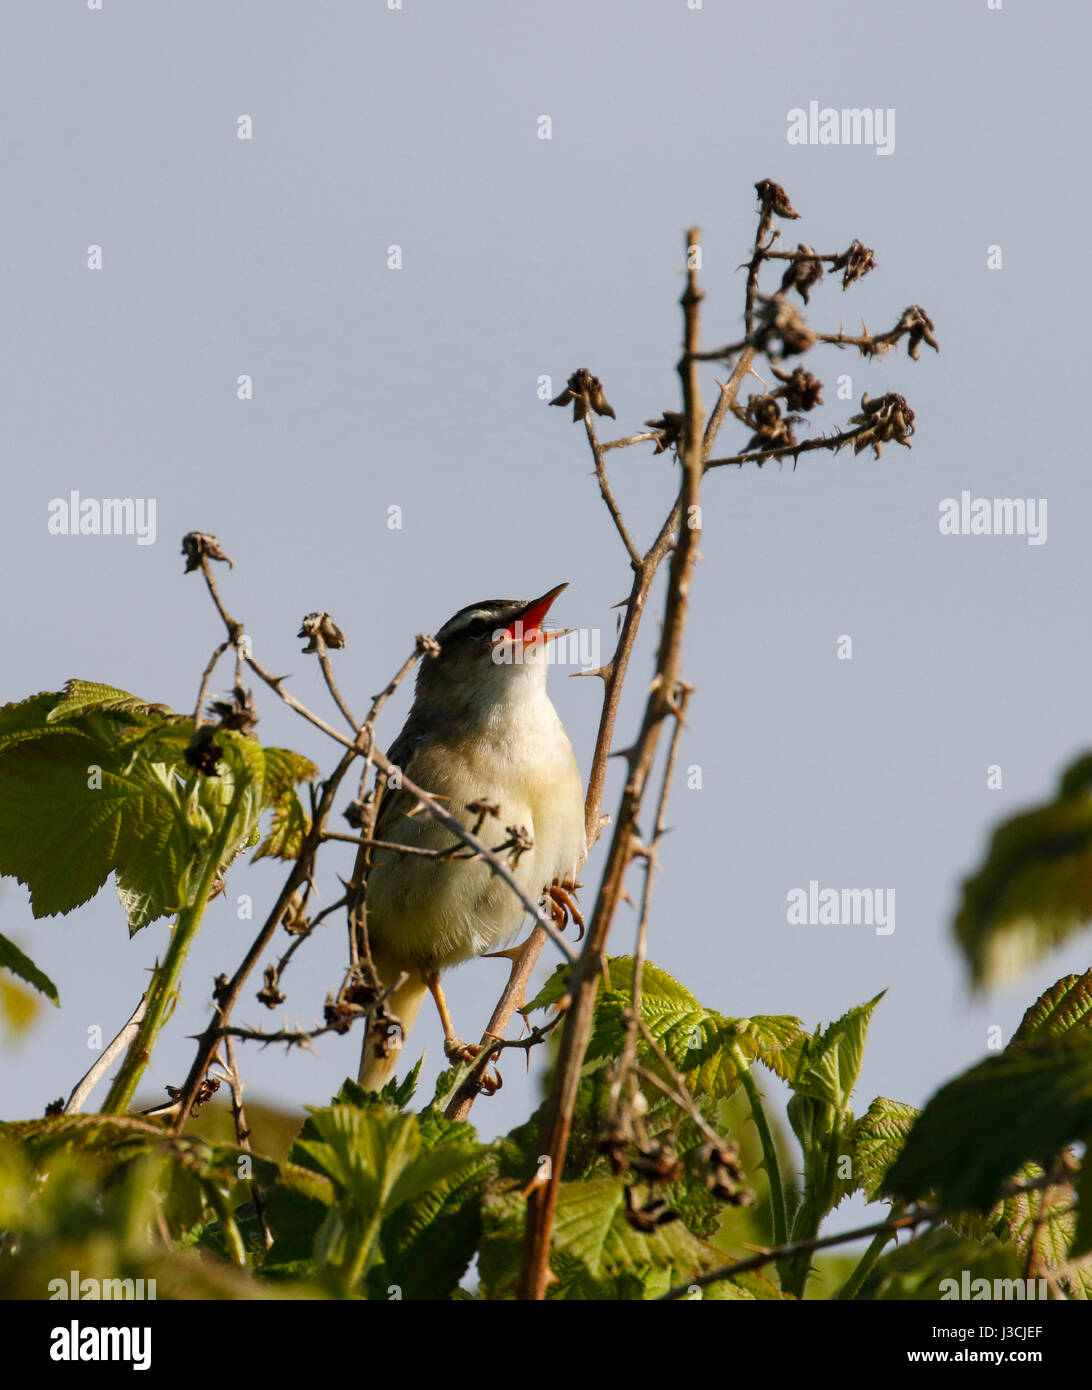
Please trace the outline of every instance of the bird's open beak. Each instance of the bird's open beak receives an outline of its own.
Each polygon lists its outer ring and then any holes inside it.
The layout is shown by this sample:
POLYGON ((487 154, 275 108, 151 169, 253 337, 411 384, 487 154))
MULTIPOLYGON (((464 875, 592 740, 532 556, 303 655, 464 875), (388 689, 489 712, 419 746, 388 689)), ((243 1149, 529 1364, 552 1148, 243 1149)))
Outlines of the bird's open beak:
POLYGON ((562 583, 527 605, 516 617, 505 632, 505 638, 527 642, 534 640, 547 640, 560 634, 552 631, 547 633, 541 632, 541 624, 557 596, 567 587, 568 583, 562 583))

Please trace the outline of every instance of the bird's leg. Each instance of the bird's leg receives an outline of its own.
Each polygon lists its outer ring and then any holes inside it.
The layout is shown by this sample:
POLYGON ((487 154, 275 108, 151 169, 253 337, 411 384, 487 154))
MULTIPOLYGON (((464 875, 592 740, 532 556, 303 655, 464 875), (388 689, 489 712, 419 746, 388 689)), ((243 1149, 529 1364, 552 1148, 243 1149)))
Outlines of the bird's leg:
POLYGON ((569 916, 579 929, 578 941, 582 939, 585 933, 585 921, 581 912, 572 895, 581 885, 569 880, 553 883, 547 891, 547 896, 550 900, 552 914, 560 927, 564 927, 569 916))
POLYGON ((454 1063, 471 1061, 481 1050, 479 1045, 463 1043, 455 1033, 440 982, 438 972, 432 972, 425 980, 437 1006, 445 1036, 444 1051, 448 1060, 454 1063))

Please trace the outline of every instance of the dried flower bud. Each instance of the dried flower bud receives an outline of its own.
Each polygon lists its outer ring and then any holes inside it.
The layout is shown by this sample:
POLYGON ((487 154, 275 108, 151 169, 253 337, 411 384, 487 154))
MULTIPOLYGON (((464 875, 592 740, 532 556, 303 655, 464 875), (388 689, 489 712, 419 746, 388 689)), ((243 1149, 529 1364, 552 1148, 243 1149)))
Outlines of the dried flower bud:
POLYGON ((653 455, 657 455, 670 448, 678 450, 685 422, 685 415, 679 412, 665 410, 661 418, 648 420, 644 423, 650 428, 660 432, 653 455))
POLYGON ((182 546, 182 554, 186 559, 185 574, 201 568, 203 559, 215 560, 225 562, 233 569, 233 562, 224 554, 216 537, 206 533, 192 532, 183 537, 182 546))
POLYGON ((324 1008, 324 1021, 333 1031, 342 1034, 349 1031, 354 1020, 360 1016, 360 1010, 355 1005, 342 1001, 328 1000, 324 1008))
POLYGON ((806 305, 809 301, 810 289, 823 278, 824 271, 822 263, 812 247, 804 243, 798 243, 796 258, 789 263, 782 280, 780 292, 783 294, 794 288, 799 294, 806 305))
POLYGON ((625 1219, 635 1229, 643 1233, 651 1233, 659 1226, 671 1223, 680 1219, 679 1214, 669 1209, 662 1199, 651 1197, 642 1205, 638 1205, 632 1186, 626 1186, 625 1191, 625 1219))
POLYGON ((778 293, 770 297, 760 296, 761 306, 755 337, 757 349, 773 356, 786 357, 800 354, 808 350, 816 340, 816 336, 808 327, 800 311, 778 293), (780 353, 771 354, 770 346, 773 341, 780 341, 780 353))
POLYGON ((508 858, 510 866, 515 867, 518 863, 520 856, 534 847, 534 841, 529 831, 524 826, 507 826, 506 833, 509 838, 498 849, 510 851, 508 858))
POLYGON ((264 986, 257 994, 257 999, 269 1009, 273 1009, 284 1002, 285 996, 278 988, 278 973, 275 964, 269 964, 263 973, 264 986))
POLYGON ((874 268, 876 264, 873 250, 865 246, 856 238, 847 250, 833 260, 831 269, 843 271, 842 287, 844 292, 855 281, 861 278, 874 268))
POLYGON ((821 391, 824 384, 811 374, 801 365, 797 365, 792 372, 785 372, 775 366, 772 367, 773 376, 786 384, 771 393, 776 397, 783 398, 790 411, 810 411, 817 405, 822 404, 821 391))
POLYGON ((755 1204, 755 1194, 746 1187, 746 1177, 739 1162, 738 1147, 733 1143, 714 1144, 710 1141, 700 1149, 698 1155, 699 1161, 707 1167, 706 1184, 711 1194, 733 1206, 751 1206, 755 1204))
POLYGON ((632 1167, 654 1183, 672 1183, 678 1181, 684 1174, 684 1164, 671 1144, 654 1139, 640 1149, 631 1160, 632 1167))
POLYGON ((223 747, 213 741, 218 727, 211 724, 203 724, 196 731, 184 754, 186 762, 202 776, 216 776, 216 768, 219 761, 223 756, 223 747))
POLYGON ((598 415, 615 418, 615 413, 605 399, 601 382, 587 368, 581 368, 571 375, 565 389, 549 403, 554 406, 565 406, 571 402, 573 406, 573 422, 583 420, 589 407, 598 415))
POLYGON ((747 446, 747 450, 760 450, 793 445, 797 442, 790 426, 797 421, 792 417, 782 417, 778 402, 772 394, 753 395, 749 399, 744 415, 744 420, 755 431, 747 446))
POLYGON ((303 897, 297 889, 290 897, 281 918, 281 924, 288 935, 299 936, 307 935, 310 931, 311 925, 306 913, 303 897))
POLYGON ((215 700, 209 702, 208 711, 219 719, 221 728, 244 733, 249 732, 259 721, 253 691, 237 684, 233 690, 231 700, 215 700))
POLYGON ((908 354, 911 359, 918 360, 920 344, 924 341, 935 350, 939 352, 939 345, 934 333, 934 323, 920 306, 912 305, 905 310, 894 332, 895 342, 904 333, 908 333, 908 354))
POLYGON ((297 636, 309 638, 308 644, 301 650, 306 654, 321 651, 325 648, 338 649, 346 647, 346 637, 327 612, 314 612, 305 616, 297 636))
POLYGON ((909 439, 914 432, 914 412, 900 393, 889 393, 872 401, 866 392, 862 397, 860 413, 852 417, 849 423, 866 426, 854 441, 854 453, 858 454, 868 447, 872 447, 877 458, 881 456, 883 442, 894 442, 910 448, 909 439))
POLYGON ((755 189, 764 208, 783 218, 796 219, 800 216, 792 207, 788 195, 782 187, 771 180, 766 179, 755 183, 755 189))

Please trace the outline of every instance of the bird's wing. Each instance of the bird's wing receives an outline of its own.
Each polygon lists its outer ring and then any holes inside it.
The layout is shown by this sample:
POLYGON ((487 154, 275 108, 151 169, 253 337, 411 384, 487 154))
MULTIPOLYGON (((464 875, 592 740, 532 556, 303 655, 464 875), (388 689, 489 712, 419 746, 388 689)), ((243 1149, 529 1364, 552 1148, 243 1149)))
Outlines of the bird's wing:
MULTIPOLYGON (((393 789, 384 784, 380 797, 373 837, 380 840, 387 838, 383 830, 389 830, 399 817, 412 809, 416 799, 402 789, 393 789)), ((387 751, 387 756, 391 763, 406 772, 422 739, 410 720, 387 751)))

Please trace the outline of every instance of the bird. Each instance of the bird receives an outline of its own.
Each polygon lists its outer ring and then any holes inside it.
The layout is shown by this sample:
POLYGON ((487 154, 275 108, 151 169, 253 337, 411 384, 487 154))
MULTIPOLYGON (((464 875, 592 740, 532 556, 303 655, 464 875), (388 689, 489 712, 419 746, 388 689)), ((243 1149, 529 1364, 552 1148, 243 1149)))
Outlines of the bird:
MULTIPOLYGON (((388 751, 388 760, 416 785, 432 794, 468 829, 476 829, 489 848, 501 849, 522 889, 534 901, 555 899, 581 922, 570 896, 587 851, 582 777, 568 735, 547 693, 548 642, 562 633, 540 626, 565 583, 532 600, 484 600, 460 609, 436 632, 437 655, 424 657, 418 669, 413 703, 404 727, 388 751)), ((467 855, 456 835, 422 810, 417 799, 388 776, 377 810, 373 839, 387 845, 455 853, 423 855, 376 847, 365 885, 366 925, 371 956, 381 982, 391 990, 384 1002, 401 1026, 400 1038, 388 1025, 367 1025, 358 1079, 363 1088, 377 1092, 395 1072, 400 1050, 429 991, 442 1019, 447 1059, 458 1062, 478 1052, 456 1036, 440 983, 440 973, 477 957, 501 953, 517 936, 526 912, 517 897, 483 860, 467 855)))

